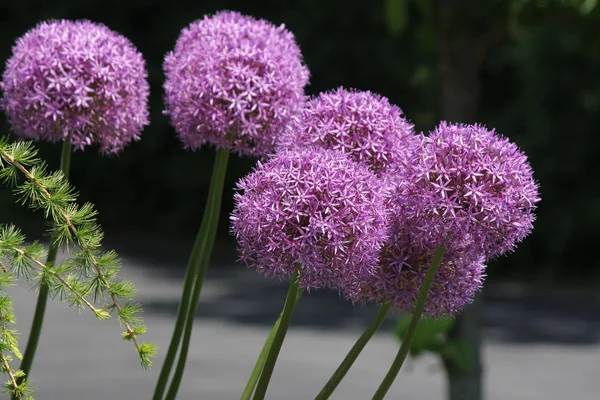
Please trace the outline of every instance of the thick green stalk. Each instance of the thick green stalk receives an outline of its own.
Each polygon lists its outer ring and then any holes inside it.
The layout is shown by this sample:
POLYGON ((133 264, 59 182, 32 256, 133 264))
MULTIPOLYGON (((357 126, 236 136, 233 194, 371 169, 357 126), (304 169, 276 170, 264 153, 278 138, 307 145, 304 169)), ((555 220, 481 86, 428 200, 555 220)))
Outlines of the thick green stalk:
MULTIPOLYGON (((273 327, 264 345, 253 369, 240 400, 250 400, 265 364, 269 352, 272 347, 275 336, 279 328, 284 313, 282 312, 273 327)), ((300 298, 302 293, 302 292, 298 290, 298 294, 296 297, 296 305, 300 298)))
POLYGON ((391 303, 389 303, 381 307, 376 317, 366 329, 356 342, 335 372, 315 399, 316 400, 325 400, 329 398, 351 367, 360 354, 363 349, 371 338, 378 330, 390 311, 391 303))
MULTIPOLYGON (((175 358, 179 349, 190 304, 190 300, 194 286, 195 272, 194 266, 201 262, 202 250, 208 225, 205 221, 209 205, 208 200, 213 190, 214 182, 212 178, 209 187, 209 193, 203 219, 195 240, 188 262, 184 279, 184 283, 176 318, 176 321, 168 350, 159 375, 152 400, 161 400, 165 392, 167 384, 175 358)), ((213 167, 213 178, 215 171, 213 167)))
POLYGON ((373 397, 372 400, 382 400, 389 390, 400 370, 408 354, 410 347, 418 326, 425 304, 431 284, 440 264, 446 249, 445 243, 438 247, 428 272, 427 273, 421 289, 407 330, 404 337, 400 348, 389 370, 373 397))
POLYGON ((256 389, 253 400, 263 400, 266 394, 269 383, 280 351, 288 329, 294 309, 297 303, 296 297, 302 292, 297 282, 297 272, 292 276, 280 323, 277 329, 270 349, 267 355, 265 363, 259 380, 256 389))
MULTIPOLYGON (((26 375, 18 381, 21 383, 22 379, 29 376, 41 334, 47 302, 49 289, 47 283, 41 281, 35 311, 28 340, 21 364, 20 368, 26 375)), ((61 162, 60 166, 66 180, 68 180, 70 171, 71 145, 70 139, 66 138, 63 143, 61 154, 61 162)), ((58 247, 55 243, 54 238, 50 238, 50 245, 46 262, 48 266, 54 265, 58 251, 58 247)))
MULTIPOLYGON (((175 399, 183 376, 187 359, 195 315, 203 284, 215 240, 219 220, 226 170, 230 151, 226 149, 219 149, 216 155, 208 198, 199 234, 201 237, 196 241, 193 252, 195 255, 188 268, 193 269, 189 279, 193 284, 191 296, 182 297, 182 301, 187 301, 188 305, 183 315, 182 325, 183 333, 177 340, 182 342, 176 369, 165 399, 175 399)), ((161 393, 155 392, 155 400, 159 399, 164 391, 164 384, 161 393)), ((173 359, 167 373, 167 378, 172 366, 173 359)))

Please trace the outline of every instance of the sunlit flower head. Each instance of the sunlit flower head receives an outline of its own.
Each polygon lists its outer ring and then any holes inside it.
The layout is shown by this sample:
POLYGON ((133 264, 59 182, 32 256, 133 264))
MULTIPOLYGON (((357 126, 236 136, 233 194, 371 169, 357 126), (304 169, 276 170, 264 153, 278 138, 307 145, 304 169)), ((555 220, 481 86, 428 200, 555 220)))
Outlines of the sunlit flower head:
POLYGON ((387 212, 383 203, 388 193, 387 189, 367 167, 351 161, 341 152, 312 148, 279 152, 265 164, 259 164, 255 171, 239 182, 235 196, 235 208, 232 215, 232 233, 237 237, 240 260, 269 277, 283 278, 292 275, 297 268, 299 274, 299 282, 304 288, 340 287, 352 284, 375 268, 380 248, 386 237, 387 227, 387 212))
POLYGON ((22 138, 37 140, 62 141, 69 137, 73 145, 79 149, 96 143, 104 153, 116 153, 133 140, 139 139, 141 131, 149 122, 148 103, 149 89, 144 59, 128 39, 101 24, 85 21, 60 20, 41 23, 17 40, 12 55, 7 62, 0 86, 2 93, 0 107, 6 114, 15 134, 22 138))
POLYGON ((313 145, 324 148, 340 150, 348 154, 354 160, 363 163, 379 174, 385 173, 391 165, 398 162, 416 138, 413 125, 405 119, 400 108, 389 103, 388 98, 366 91, 347 90, 339 88, 336 90, 323 93, 308 101, 301 114, 294 117, 294 122, 288 125, 279 143, 279 148, 289 148, 313 145))
POLYGON ((437 248, 444 242, 448 248, 433 281, 425 307, 425 314, 437 316, 455 313, 471 301, 475 293, 482 285, 486 261, 511 249, 530 232, 535 218, 534 211, 539 200, 538 188, 526 156, 511 142, 480 125, 459 125, 442 122, 429 136, 420 135, 420 144, 412 148, 407 157, 395 164, 391 174, 396 188, 389 201, 390 229, 388 241, 383 246, 378 267, 372 275, 355 287, 346 288, 346 296, 380 304, 391 303, 397 310, 410 311, 415 305, 418 294, 437 248))
POLYGON ((533 178, 533 172, 525 154, 513 143, 480 125, 468 125, 450 124, 443 122, 428 137, 422 137, 422 141, 405 164, 399 167, 397 177, 399 182, 398 201, 412 203, 412 209, 406 211, 424 227, 423 234, 441 237, 450 233, 452 240, 463 240, 467 236, 483 253, 489 259, 510 250, 532 230, 535 214, 536 204, 540 199, 538 193, 538 184, 533 178))
POLYGON ((233 12, 223 11, 194 22, 182 31, 174 50, 165 57, 164 67, 166 78, 164 85, 166 112, 186 148, 195 149, 205 144, 211 144, 219 148, 228 148, 241 155, 265 155, 274 152, 275 144, 283 129, 293 115, 298 112, 305 99, 304 88, 308 84, 309 73, 294 37, 283 25, 275 26, 265 20, 259 20, 233 12))
MULTIPOLYGON (((405 207, 395 207, 390 216, 390 234, 382 249, 378 265, 373 274, 369 275, 354 287, 349 287, 344 290, 346 296, 364 302, 374 302, 378 304, 391 303, 394 309, 403 312, 411 312, 414 308, 426 275, 431 266, 437 247, 446 239, 422 234, 427 228, 420 225, 417 219, 408 217, 405 207)), ((449 244, 432 282, 424 309, 424 315, 439 317, 455 313, 472 301, 474 295, 482 286, 485 268, 483 255, 473 250, 469 242, 459 243, 455 240, 449 244)))

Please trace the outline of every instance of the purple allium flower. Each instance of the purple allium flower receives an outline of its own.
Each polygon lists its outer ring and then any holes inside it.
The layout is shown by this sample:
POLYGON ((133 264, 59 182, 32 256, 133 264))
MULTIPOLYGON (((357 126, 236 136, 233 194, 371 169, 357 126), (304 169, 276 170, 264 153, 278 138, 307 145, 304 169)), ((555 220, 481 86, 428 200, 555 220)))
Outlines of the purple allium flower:
POLYGON ((131 141, 139 139, 142 128, 149 123, 148 102, 149 89, 144 59, 129 40, 103 25, 86 21, 75 21, 61 20, 41 23, 17 40, 12 56, 7 62, 0 87, 3 92, 0 107, 6 114, 15 134, 22 138, 38 140, 61 141, 69 136, 74 146, 79 149, 92 144, 99 144, 101 152, 116 153, 131 141))
POLYGON ((479 125, 456 125, 443 122, 428 137, 422 136, 420 145, 413 148, 402 162, 395 166, 394 175, 396 190, 389 200, 390 214, 390 227, 389 240, 383 245, 378 268, 358 286, 358 293, 352 288, 344 290, 347 296, 364 301, 374 301, 381 304, 391 302, 396 309, 409 310, 413 308, 437 247, 447 242, 447 250, 431 286, 424 314, 437 316, 454 313, 470 302, 483 281, 486 260, 510 250, 531 231, 534 217, 535 204, 539 201, 538 188, 526 157, 512 142, 479 125))
POLYGON ((387 227, 387 213, 384 206, 384 200, 389 194, 386 186, 365 166, 351 161, 342 152, 313 148, 293 150, 284 150, 276 154, 266 164, 261 164, 238 184, 237 189, 244 192, 235 194, 236 205, 232 215, 232 233, 237 237, 240 259, 250 266, 269 277, 283 278, 291 275, 299 267, 299 282, 304 288, 337 287, 352 285, 376 266, 379 250, 386 237, 387 227))
POLYGON ((480 125, 461 125, 442 122, 428 137, 422 137, 422 142, 399 170, 397 177, 400 182, 397 201, 411 204, 412 209, 406 211, 422 226, 421 235, 440 237, 451 234, 450 244, 468 240, 489 259, 509 251, 531 231, 535 217, 534 211, 539 200, 538 185, 533 178, 533 172, 525 154, 513 143, 480 125))
MULTIPOLYGON (((408 207, 395 207, 390 216, 390 236, 381 250, 378 268, 353 288, 344 288, 344 294, 350 298, 382 304, 391 302, 395 309, 401 311, 412 311, 414 307, 426 275, 431 265, 435 251, 445 238, 428 237, 421 234, 425 228, 421 226, 418 218, 410 218, 406 212, 408 207)), ((471 302, 475 293, 482 286, 485 268, 483 254, 465 250, 467 243, 456 245, 450 244, 432 282, 424 309, 424 315, 438 317, 455 313, 471 302)))
POLYGON ((292 148, 298 146, 316 145, 323 148, 340 150, 349 154, 353 160, 364 163, 377 173, 382 174, 386 172, 388 166, 398 162, 411 144, 415 141, 414 126, 405 119, 400 108, 389 103, 387 98, 372 93, 339 88, 334 91, 322 93, 317 97, 309 100, 301 114, 294 117, 294 122, 287 127, 279 143, 279 148, 292 148))
POLYGON ((278 137, 292 115, 299 111, 305 99, 304 88, 308 82, 309 72, 303 63, 301 54, 294 37, 283 25, 277 27, 266 21, 254 19, 235 12, 220 12, 193 23, 181 33, 174 51, 165 56, 164 69, 166 74, 165 89, 166 114, 170 115, 172 123, 186 148, 195 149, 208 142, 219 148, 229 148, 242 155, 265 155, 273 152, 278 137))

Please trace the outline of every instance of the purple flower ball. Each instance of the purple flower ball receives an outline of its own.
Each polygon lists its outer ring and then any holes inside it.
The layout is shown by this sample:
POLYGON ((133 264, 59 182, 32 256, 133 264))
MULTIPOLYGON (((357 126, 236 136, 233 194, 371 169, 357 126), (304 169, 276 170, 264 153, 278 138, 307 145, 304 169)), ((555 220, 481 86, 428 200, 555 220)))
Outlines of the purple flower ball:
POLYGON ((181 33, 174 50, 165 57, 164 67, 166 78, 164 85, 166 109, 165 113, 171 117, 171 122, 186 148, 195 149, 209 142, 218 148, 227 148, 241 155, 266 155, 273 152, 278 137, 292 116, 299 111, 305 99, 304 88, 308 82, 309 74, 293 35, 282 25, 277 27, 266 21, 254 19, 235 12, 220 12, 193 23, 181 33))
MULTIPOLYGON (((404 207, 398 207, 390 214, 390 234, 381 251, 378 268, 353 288, 344 288, 344 293, 347 297, 366 302, 374 302, 380 305, 390 303, 397 311, 408 312, 413 311, 426 275, 431 265, 435 253, 440 243, 439 238, 422 236, 421 231, 427 228, 420 225, 418 219, 409 218, 404 207)), ((448 247, 440 264, 431 285, 423 313, 427 316, 439 317, 454 314, 472 301, 474 295, 482 286, 485 268, 483 254, 464 250, 469 248, 467 242, 460 245, 455 244, 448 247)))
POLYGON ((75 148, 82 149, 89 145, 98 144, 103 153, 117 153, 129 142, 139 139, 141 131, 149 122, 148 102, 149 90, 144 59, 128 39, 101 24, 84 21, 61 20, 41 23, 17 40, 13 53, 7 62, 0 86, 4 95, 0 101, 0 107, 6 114, 15 134, 22 138, 35 140, 62 141, 69 137, 75 148))
POLYGON ((536 204, 539 200, 538 187, 526 157, 512 142, 479 125, 459 125, 442 122, 428 137, 420 136, 420 145, 413 147, 406 158, 396 165, 391 175, 396 189, 389 199, 390 225, 389 239, 382 248, 378 268, 355 288, 344 289, 346 296, 364 301, 373 301, 380 304, 391 303, 398 310, 409 311, 414 308, 419 292, 436 250, 440 244, 446 243, 447 250, 432 283, 424 310, 425 315, 439 316, 455 313, 472 300, 475 293, 482 285, 486 261, 511 249, 531 231, 536 204))
POLYGON ((533 177, 533 172, 525 154, 513 143, 480 125, 461 125, 442 122, 428 137, 422 137, 422 141, 405 163, 399 167, 396 177, 399 183, 396 201, 411 204, 406 211, 422 228, 419 234, 425 237, 435 237, 438 241, 450 233, 450 244, 467 241, 476 247, 471 251, 484 253, 486 260, 511 250, 532 230, 536 203, 540 201, 537 184, 533 177))
POLYGON ((337 90, 323 93, 308 101, 301 114, 294 117, 294 122, 287 127, 279 143, 280 148, 302 147, 312 145, 328 149, 340 150, 349 154, 353 160, 364 163, 379 175, 384 174, 390 165, 396 164, 415 140, 414 126, 404 118, 400 108, 389 103, 388 99, 375 93, 338 88, 337 90))
POLYGON ((298 282, 307 289, 326 287, 340 288, 352 285, 372 272, 376 265, 380 248, 386 237, 387 212, 383 202, 389 193, 387 188, 367 167, 349 160, 346 155, 340 152, 315 148, 282 151, 273 156, 266 164, 260 164, 253 172, 238 183, 237 189, 244 192, 235 194, 235 208, 231 217, 232 224, 231 231, 237 237, 240 259, 268 277, 283 278, 290 276, 298 269, 298 282))

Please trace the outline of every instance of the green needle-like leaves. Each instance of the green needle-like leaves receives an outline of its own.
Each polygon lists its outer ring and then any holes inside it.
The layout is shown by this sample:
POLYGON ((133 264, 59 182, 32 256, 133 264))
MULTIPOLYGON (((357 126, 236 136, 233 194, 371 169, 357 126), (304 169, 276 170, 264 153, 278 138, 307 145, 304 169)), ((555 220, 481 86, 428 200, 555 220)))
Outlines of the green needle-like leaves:
POLYGON ((18 332, 12 328, 16 321, 13 306, 12 299, 8 296, 2 293, 8 286, 12 286, 15 282, 15 278, 8 270, 4 263, 0 260, 0 371, 10 378, 3 385, 3 389, 5 393, 19 400, 30 399, 28 395, 31 391, 28 380, 23 379, 24 375, 21 370, 16 370, 10 365, 14 357, 21 359, 22 355, 18 346, 18 332))
MULTIPOLYGON (((114 251, 102 251, 103 232, 96 219, 97 213, 92 204, 77 205, 77 192, 64 178, 62 172, 51 172, 45 163, 38 158, 36 150, 31 142, 12 143, 6 138, 0 138, 0 181, 12 189, 20 203, 36 210, 41 210, 52 226, 48 233, 54 245, 67 251, 65 260, 54 265, 45 265, 43 261, 47 255, 43 246, 36 242, 27 244, 24 236, 14 225, 0 226, 0 266, 5 270, 0 272, 0 289, 14 277, 22 277, 39 285, 43 282, 48 286, 51 296, 79 309, 88 307, 99 320, 107 320, 114 311, 125 330, 121 337, 133 343, 139 355, 142 367, 149 368, 157 347, 151 343, 139 343, 137 337, 147 332, 141 317, 142 307, 132 299, 137 292, 132 282, 117 278, 122 263, 114 251), (107 304, 100 306, 94 305, 101 302, 107 304)), ((5 389, 13 398, 26 399, 29 392, 21 372, 10 369, 10 353, 15 356, 19 354, 15 335, 3 325, 2 329, 0 369, 9 376, 5 389)), ((8 325, 14 318, 10 308, 3 308, 4 300, 0 299, 0 322, 8 325)))

